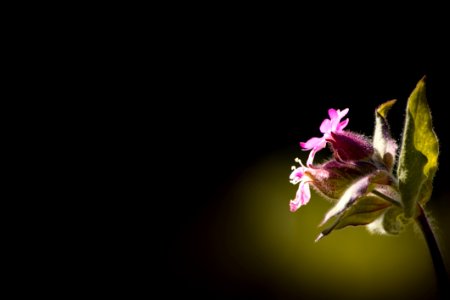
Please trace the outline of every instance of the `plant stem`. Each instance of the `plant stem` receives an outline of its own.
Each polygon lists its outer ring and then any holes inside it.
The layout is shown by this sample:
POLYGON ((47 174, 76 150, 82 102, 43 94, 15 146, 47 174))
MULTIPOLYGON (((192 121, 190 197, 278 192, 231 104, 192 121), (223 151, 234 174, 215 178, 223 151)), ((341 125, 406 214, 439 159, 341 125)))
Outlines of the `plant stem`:
POLYGON ((437 241, 429 223, 427 217, 423 208, 418 204, 419 214, 416 219, 416 220, 419 225, 427 243, 429 250, 433 263, 436 276, 439 295, 441 299, 449 299, 450 294, 449 287, 449 279, 442 256, 438 246, 437 241))
POLYGON ((401 206, 398 201, 395 200, 382 193, 377 190, 372 190, 372 193, 391 203, 392 204, 393 204, 398 207, 402 207, 401 206))

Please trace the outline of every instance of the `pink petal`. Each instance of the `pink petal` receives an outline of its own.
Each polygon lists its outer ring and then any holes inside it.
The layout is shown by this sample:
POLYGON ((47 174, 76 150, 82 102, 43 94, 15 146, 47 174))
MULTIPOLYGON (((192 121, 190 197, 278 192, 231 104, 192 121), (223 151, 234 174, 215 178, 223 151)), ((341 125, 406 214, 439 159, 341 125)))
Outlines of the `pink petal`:
POLYGON ((310 192, 309 184, 305 182, 302 182, 299 187, 297 191, 295 199, 290 201, 290 210, 291 212, 295 212, 300 207, 308 203, 311 197, 310 192))
POLYGON ((340 120, 348 113, 349 109, 348 108, 346 109, 342 110, 344 111, 337 110, 335 116, 331 118, 331 122, 330 127, 331 127, 331 131, 337 131, 340 124, 340 120))
POLYGON ((328 111, 329 116, 332 121, 333 119, 338 117, 338 113, 335 109, 331 108, 328 111))
POLYGON ((349 108, 347 108, 343 110, 342 111, 338 110, 339 119, 342 119, 346 114, 347 116, 347 114, 349 110, 349 108))
POLYGON ((304 182, 304 184, 299 187, 303 189, 301 204, 302 202, 302 205, 306 205, 309 201, 311 197, 310 189, 309 184, 310 183, 304 182))
POLYGON ((337 133, 338 132, 341 131, 346 127, 349 122, 349 118, 346 119, 338 124, 336 128, 337 133))
POLYGON ((312 150, 309 155, 307 162, 307 166, 311 166, 313 162, 315 154, 319 151, 326 147, 326 145, 327 141, 324 139, 322 139, 312 150))
POLYGON ((291 212, 295 212, 300 206, 298 201, 292 200, 290 202, 290 210, 291 212))
POLYGON ((296 169, 291 173, 290 177, 289 177, 292 184, 296 184, 296 183, 300 182, 301 178, 302 178, 304 173, 304 168, 302 167, 300 167, 296 169))
POLYGON ((309 155, 306 163, 308 167, 312 165, 313 163, 314 157, 316 152, 315 151, 311 151, 309 155))
POLYGON ((324 119, 320 127, 320 131, 323 133, 325 133, 330 130, 331 130, 331 121, 328 119, 324 119))
POLYGON ((304 149, 302 150, 308 150, 312 149, 322 142, 323 138, 314 137, 305 142, 300 142, 300 146, 304 149))

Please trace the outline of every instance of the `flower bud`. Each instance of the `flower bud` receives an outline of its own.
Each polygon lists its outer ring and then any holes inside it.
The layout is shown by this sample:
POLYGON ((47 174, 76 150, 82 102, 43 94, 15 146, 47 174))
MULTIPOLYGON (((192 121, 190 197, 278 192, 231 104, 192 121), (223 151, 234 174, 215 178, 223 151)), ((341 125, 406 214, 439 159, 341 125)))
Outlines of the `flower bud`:
POLYGON ((331 143, 335 158, 340 161, 355 161, 360 160, 371 157, 374 151, 372 143, 365 137, 361 135, 348 131, 343 131, 339 132, 331 132, 329 138, 326 140, 331 143))
POLYGON ((376 170, 376 166, 368 162, 361 161, 359 162, 339 162, 335 160, 331 160, 319 166, 313 166, 306 169, 305 173, 311 180, 311 185, 319 192, 326 197, 333 199, 339 199, 352 182, 357 179, 376 170))

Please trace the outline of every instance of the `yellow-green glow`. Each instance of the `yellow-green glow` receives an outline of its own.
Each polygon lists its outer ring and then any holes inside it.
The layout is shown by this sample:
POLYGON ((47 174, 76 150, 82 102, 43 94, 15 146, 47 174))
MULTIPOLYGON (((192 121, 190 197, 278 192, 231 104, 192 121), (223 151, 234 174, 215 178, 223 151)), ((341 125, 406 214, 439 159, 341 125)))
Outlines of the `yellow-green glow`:
POLYGON ((295 213, 289 212, 289 200, 294 198, 297 187, 289 183, 290 167, 293 163, 293 157, 287 153, 280 153, 265 159, 246 171, 237 179, 230 192, 224 195, 223 207, 212 217, 217 221, 211 225, 211 231, 216 237, 217 244, 214 251, 211 255, 223 273, 231 277, 252 276, 261 282, 265 282, 281 295, 311 299, 433 299, 436 293, 433 269, 426 245, 420 233, 411 225, 398 236, 383 236, 370 234, 364 226, 350 227, 335 231, 316 244, 314 240, 320 232, 318 225, 332 204, 313 192, 311 201, 295 213))

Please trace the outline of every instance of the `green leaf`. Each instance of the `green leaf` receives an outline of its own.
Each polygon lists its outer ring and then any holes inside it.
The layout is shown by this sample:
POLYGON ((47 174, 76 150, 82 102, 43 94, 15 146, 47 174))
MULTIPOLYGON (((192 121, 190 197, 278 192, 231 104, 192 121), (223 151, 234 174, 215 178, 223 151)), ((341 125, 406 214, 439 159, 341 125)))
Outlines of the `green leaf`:
POLYGON ((405 216, 409 218, 415 215, 415 210, 418 203, 425 205, 431 196, 432 190, 432 182, 438 166, 438 162, 439 146, 437 137, 432 127, 432 120, 430 110, 426 99, 425 78, 422 78, 408 99, 405 123, 403 131, 403 138, 397 172, 402 200, 404 206, 405 216))
POLYGON ((405 218, 402 207, 398 206, 391 206, 384 210, 383 209, 383 214, 373 222, 367 225, 367 228, 370 232, 378 234, 388 234, 395 235, 400 233, 411 220, 411 218, 405 218))
POLYGON ((333 208, 330 209, 326 214, 320 225, 320 226, 324 224, 334 217, 341 214, 349 209, 359 198, 368 194, 375 188, 376 184, 382 184, 387 185, 391 183, 391 179, 389 174, 384 171, 378 170, 357 180, 349 187, 347 189, 333 208))
POLYGON ((382 104, 376 109, 375 116, 375 120, 376 120, 373 140, 373 144, 375 151, 375 159, 380 161, 384 163, 388 170, 391 172, 395 163, 396 153, 398 147, 396 142, 391 136, 390 129, 389 125, 387 121, 387 114, 390 109, 397 100, 391 100, 382 104))
POLYGON ((396 99, 394 99, 385 102, 377 107, 376 111, 376 115, 381 117, 385 119, 387 118, 387 114, 388 112, 395 103, 396 101, 396 99))
POLYGON ((322 233, 317 237, 316 242, 328 234, 335 229, 343 228, 349 225, 365 225, 372 222, 381 215, 384 209, 392 204, 391 203, 375 195, 368 195, 376 188, 386 188, 387 192, 391 184, 393 183, 390 175, 385 170, 378 170, 355 181, 345 192, 335 206, 328 211, 320 225, 321 226, 327 222, 332 218, 336 217, 336 221, 329 227, 322 231, 322 233))
POLYGON ((361 225, 365 225, 372 222, 382 214, 385 208, 386 208, 392 205, 390 203, 376 196, 367 196, 363 197, 345 213, 339 223, 335 229, 343 228, 350 225, 354 226, 361 225))
POLYGON ((403 210, 401 208, 397 207, 392 207, 387 210, 386 211, 384 215, 382 225, 385 232, 389 234, 399 234, 404 229, 406 224, 408 224, 411 219, 406 219, 404 216, 403 210))
POLYGON ((321 232, 321 233, 316 240, 316 242, 336 229, 340 229, 349 226, 367 225, 377 219, 385 210, 392 205, 388 202, 379 197, 370 195, 371 196, 364 196, 358 199, 358 201, 348 209, 330 226, 321 232))

